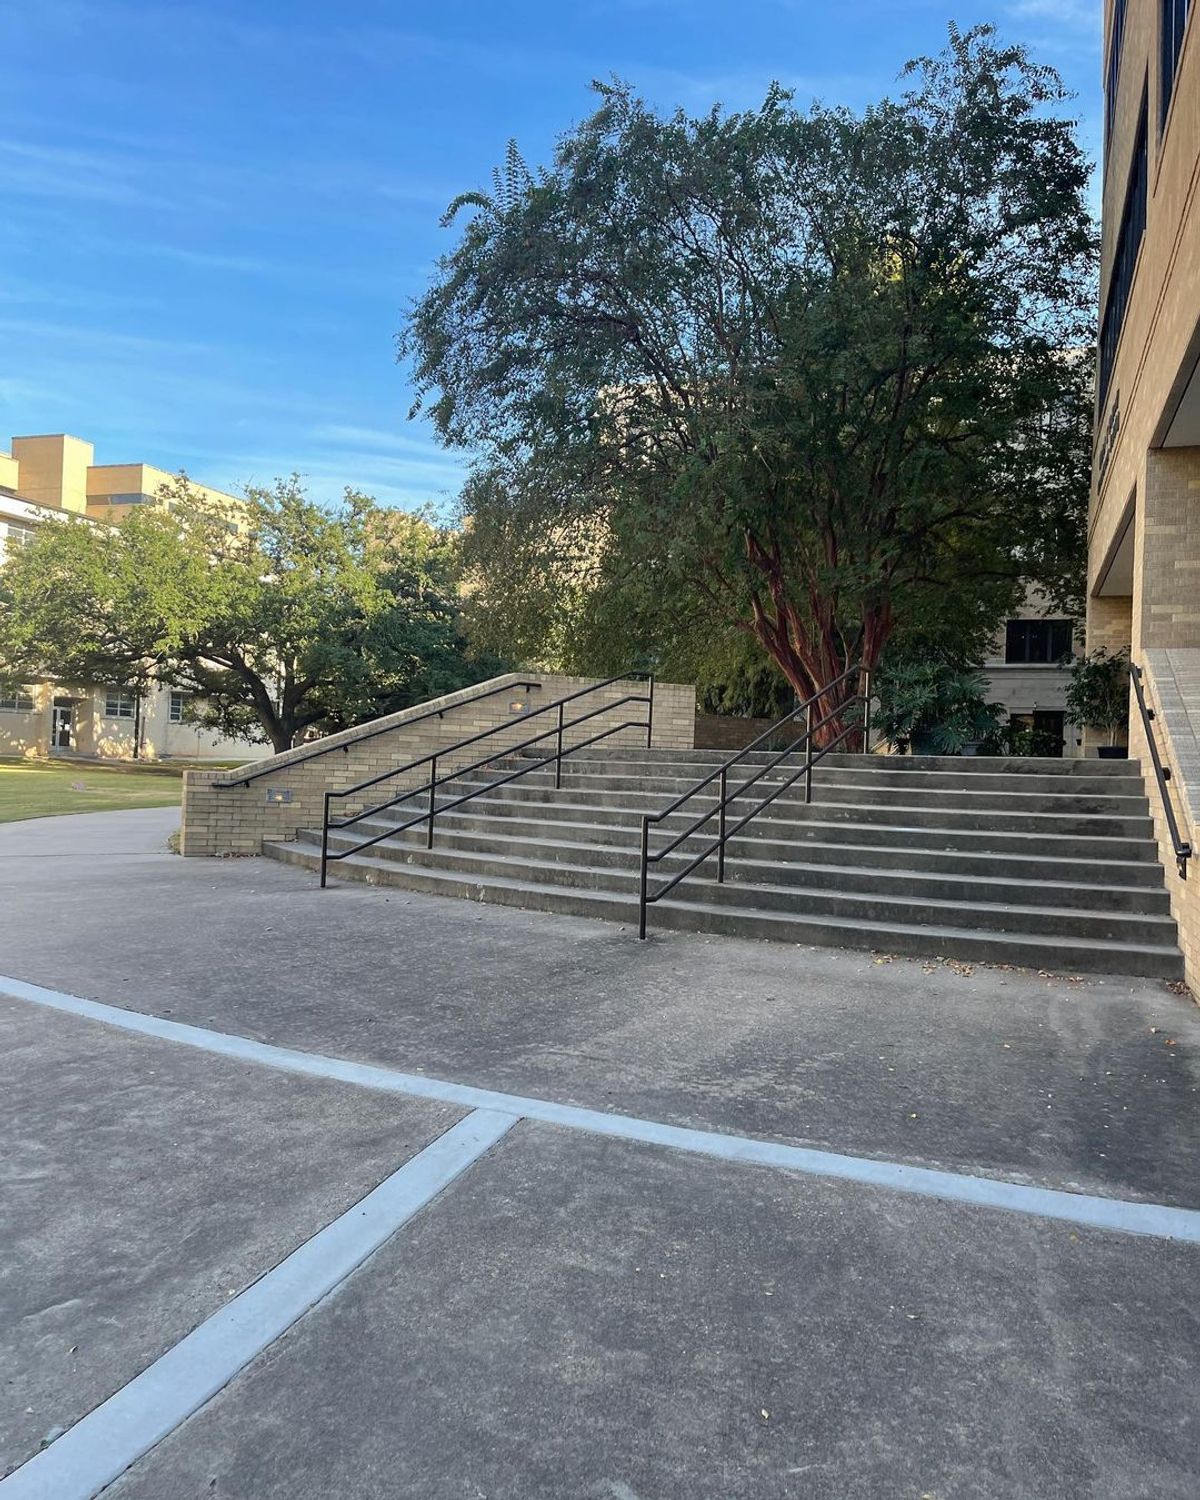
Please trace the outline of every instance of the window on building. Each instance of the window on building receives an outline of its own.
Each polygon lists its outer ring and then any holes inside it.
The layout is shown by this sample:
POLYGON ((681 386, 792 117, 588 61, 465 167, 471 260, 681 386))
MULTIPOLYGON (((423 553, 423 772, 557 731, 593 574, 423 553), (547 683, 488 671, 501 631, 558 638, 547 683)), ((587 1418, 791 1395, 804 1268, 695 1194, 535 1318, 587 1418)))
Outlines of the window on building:
POLYGON ((5 529, 7 550, 14 552, 23 548, 31 542, 36 534, 35 528, 16 522, 6 522, 5 529))
POLYGON ((1074 621, 1063 619, 1008 620, 1006 629, 1005 662, 1011 664, 1039 664, 1056 663, 1072 652, 1074 621))
POLYGON ((1161 12, 1160 129, 1165 125, 1170 103, 1189 10, 1189 0, 1160 0, 1161 12))
POLYGON ((1105 80, 1105 142, 1106 150, 1111 137, 1115 116, 1126 9, 1126 0, 1115 0, 1105 80))
POLYGON ((1116 241, 1100 332, 1099 369, 1099 404, 1102 412, 1106 401, 1121 332, 1129 300, 1136 261, 1146 226, 1147 184, 1147 137, 1146 102, 1143 98, 1126 196, 1116 241))
POLYGON ((184 712, 186 696, 183 692, 172 691, 169 696, 169 703, 168 714, 169 722, 178 724, 184 722, 184 712))
POLYGON ((124 690, 108 690, 105 695, 104 706, 105 716, 111 718, 130 719, 135 717, 135 695, 131 692, 124 690))
POLYGON ((0 712, 31 712, 34 708, 34 701, 31 695, 24 692, 19 691, 14 693, 0 692, 0 712))

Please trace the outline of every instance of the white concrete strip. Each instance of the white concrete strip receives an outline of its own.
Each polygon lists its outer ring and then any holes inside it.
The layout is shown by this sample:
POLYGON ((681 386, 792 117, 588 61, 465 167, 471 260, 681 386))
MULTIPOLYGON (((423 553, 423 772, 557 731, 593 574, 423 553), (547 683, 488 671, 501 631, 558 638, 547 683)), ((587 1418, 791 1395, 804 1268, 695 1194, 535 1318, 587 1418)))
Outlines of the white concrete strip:
POLYGON ((0 976, 0 993, 135 1032, 271 1068, 522 1117, 577 1130, 666 1147, 720 1159, 857 1182, 889 1190, 1027 1214, 1111 1231, 1200 1243, 1200 1211, 1098 1196, 764 1141, 742 1136, 678 1126, 464 1085, 392 1069, 269 1044, 87 1000, 0 976))
POLYGON ((90 1500, 232 1380, 246 1365, 337 1286, 401 1226, 501 1138, 516 1123, 513 1114, 476 1111, 460 1121, 349 1209, 180 1341, 134 1379, 0 1483, 2 1500, 90 1500))

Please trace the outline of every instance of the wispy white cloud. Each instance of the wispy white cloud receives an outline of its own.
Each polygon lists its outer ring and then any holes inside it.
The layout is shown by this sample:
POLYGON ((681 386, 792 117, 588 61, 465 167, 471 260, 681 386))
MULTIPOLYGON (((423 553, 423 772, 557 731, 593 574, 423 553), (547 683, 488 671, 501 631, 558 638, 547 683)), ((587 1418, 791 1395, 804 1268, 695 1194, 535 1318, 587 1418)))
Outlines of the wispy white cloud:
POLYGON ((140 355, 153 352, 177 356, 216 352, 214 345, 201 342, 110 330, 93 325, 59 323, 17 318, 0 318, 0 331, 44 341, 50 341, 71 346, 77 349, 84 347, 93 351, 130 353, 140 355))
POLYGON ((150 196, 136 182, 129 160, 116 156, 83 150, 34 144, 10 138, 0 140, 0 191, 6 194, 90 202, 100 201, 121 206, 145 205, 150 196))

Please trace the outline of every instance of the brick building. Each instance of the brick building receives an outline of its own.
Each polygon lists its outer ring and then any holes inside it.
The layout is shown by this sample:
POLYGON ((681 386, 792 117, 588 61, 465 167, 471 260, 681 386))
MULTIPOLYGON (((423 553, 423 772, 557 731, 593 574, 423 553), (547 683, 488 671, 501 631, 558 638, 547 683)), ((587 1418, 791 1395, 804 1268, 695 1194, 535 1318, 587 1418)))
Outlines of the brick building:
MULTIPOLYGON (((185 694, 156 688, 137 705, 131 692, 94 684, 45 681, 0 689, 0 756, 79 756, 132 759, 136 726, 141 757, 239 761, 264 756, 269 748, 220 736, 189 721, 185 694)), ((118 523, 136 506, 159 503, 159 489, 173 477, 147 464, 95 465, 93 444, 68 434, 13 437, 9 452, 0 452, 0 566, 7 555, 24 546, 40 527, 70 520, 98 525, 118 523)), ((191 489, 210 504, 236 515, 237 498, 199 484, 191 489)))
MULTIPOLYGON (((1161 752, 1175 773, 1171 786, 1183 835, 1196 845, 1200 818, 1200 43, 1195 4, 1185 0, 1107 0, 1105 11, 1105 134, 1102 267, 1095 449, 1089 531, 1087 646, 1127 647, 1142 672, 1161 752)), ((1193 860, 1190 880, 1176 878, 1159 789, 1149 788, 1193 987, 1200 990, 1200 871, 1193 860)), ((1130 749, 1150 775, 1145 729, 1135 706, 1130 729, 1130 749)))

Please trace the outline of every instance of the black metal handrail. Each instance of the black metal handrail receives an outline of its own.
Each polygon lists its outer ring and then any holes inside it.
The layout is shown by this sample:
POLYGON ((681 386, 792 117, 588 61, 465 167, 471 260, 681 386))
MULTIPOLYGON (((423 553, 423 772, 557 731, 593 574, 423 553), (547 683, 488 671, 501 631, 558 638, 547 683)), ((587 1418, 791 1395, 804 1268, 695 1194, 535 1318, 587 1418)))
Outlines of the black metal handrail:
POLYGON ((352 744, 356 746, 381 734, 409 727, 435 717, 442 718, 446 713, 468 706, 492 696, 522 688, 529 690, 541 687, 538 681, 518 679, 490 688, 486 691, 413 717, 399 724, 389 722, 361 734, 355 734, 351 739, 332 745, 319 741, 305 754, 297 755, 282 766, 267 766, 231 781, 212 783, 219 788, 243 787, 261 776, 289 770, 306 761, 339 749, 348 754, 352 744))
POLYGON ((323 801, 320 885, 326 887, 328 862, 344 859, 419 824, 427 824, 427 848, 433 848, 435 817, 555 761, 555 789, 561 788, 562 761, 572 753, 629 728, 645 729, 648 749, 653 735, 654 677, 653 673, 622 673, 552 701, 523 716, 526 721, 557 710, 557 724, 516 744, 509 744, 480 759, 438 775, 438 761, 511 728, 513 721, 504 722, 347 788, 325 791, 323 801), (555 737, 555 754, 544 758, 531 758, 528 764, 448 801, 437 803, 437 790, 451 781, 555 737), (386 827, 383 831, 344 850, 329 851, 329 831, 349 827, 423 794, 428 796, 426 809, 406 822, 386 827), (331 800, 349 798, 383 782, 425 767, 431 768, 428 782, 337 822, 330 821, 331 800), (646 704, 645 719, 623 721, 572 745, 564 745, 565 732, 628 703, 646 704), (567 721, 564 706, 617 683, 643 678, 649 686, 646 694, 627 694, 567 721))
POLYGON ((1163 764, 1157 745, 1153 727, 1157 712, 1147 704, 1142 681, 1143 669, 1136 664, 1130 664, 1135 697, 1142 721, 1151 760, 1180 877, 1186 880, 1188 860, 1194 855, 1191 843, 1182 838, 1168 787, 1172 774, 1170 768, 1163 764))
POLYGON ((717 883, 724 883, 726 843, 802 776, 805 780, 805 803, 812 802, 812 773, 814 766, 852 733, 861 730, 864 750, 869 748, 871 704, 870 672, 856 664, 835 678, 662 809, 642 817, 639 889, 639 939, 646 939, 647 908, 663 898, 700 865, 717 854, 717 883), (660 823, 714 782, 718 782, 718 800, 664 846, 652 853, 649 847, 650 825, 660 823), (755 775, 728 791, 729 770, 765 741, 805 714, 805 730, 799 737, 761 766, 755 775), (648 888, 649 866, 660 862, 715 817, 719 819, 716 838, 653 893, 648 888), (804 763, 730 827, 728 821, 728 807, 803 744, 808 745, 804 763), (862 723, 850 723, 827 744, 814 753, 811 736, 861 701, 864 709, 862 723), (854 675, 860 675, 860 688, 819 719, 814 720, 814 705, 854 675))

